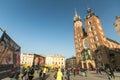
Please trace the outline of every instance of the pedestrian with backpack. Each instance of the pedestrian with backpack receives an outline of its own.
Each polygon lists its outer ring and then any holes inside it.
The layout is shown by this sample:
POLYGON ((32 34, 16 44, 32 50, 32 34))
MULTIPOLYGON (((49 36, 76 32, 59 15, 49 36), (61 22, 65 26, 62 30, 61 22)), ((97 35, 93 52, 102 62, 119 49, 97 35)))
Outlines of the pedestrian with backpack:
POLYGON ((27 80, 33 80, 34 75, 34 71, 35 72, 33 67, 30 67, 28 74, 28 78, 30 79, 27 80))

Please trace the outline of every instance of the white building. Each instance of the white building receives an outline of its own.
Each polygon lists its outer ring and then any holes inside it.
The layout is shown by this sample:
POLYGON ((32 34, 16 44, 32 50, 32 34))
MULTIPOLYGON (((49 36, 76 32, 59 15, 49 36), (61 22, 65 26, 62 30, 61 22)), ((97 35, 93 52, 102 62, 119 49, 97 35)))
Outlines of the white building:
POLYGON ((116 19, 114 23, 114 26, 117 32, 119 37, 120 37, 120 17, 118 16, 116 16, 116 19))
POLYGON ((21 57, 20 55, 21 59, 20 57, 20 63, 21 65, 25 64, 29 64, 27 65, 31 66, 33 65, 34 54, 25 53, 21 53, 21 57))
POLYGON ((46 57, 45 64, 49 65, 53 67, 54 65, 58 65, 60 67, 65 67, 65 60, 64 56, 60 55, 44 55, 45 59, 46 57))

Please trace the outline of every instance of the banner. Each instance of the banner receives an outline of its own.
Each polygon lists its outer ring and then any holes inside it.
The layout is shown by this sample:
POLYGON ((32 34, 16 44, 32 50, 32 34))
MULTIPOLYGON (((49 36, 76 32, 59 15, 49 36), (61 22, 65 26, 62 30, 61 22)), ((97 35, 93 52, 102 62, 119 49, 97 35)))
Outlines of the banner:
POLYGON ((3 77, 8 77, 8 75, 12 74, 10 73, 15 71, 16 71, 16 69, 17 71, 20 66, 20 46, 15 43, 4 31, 0 39, 0 79, 5 78, 3 77))
POLYGON ((39 56, 39 66, 44 66, 45 64, 45 58, 41 56, 40 58, 39 56))

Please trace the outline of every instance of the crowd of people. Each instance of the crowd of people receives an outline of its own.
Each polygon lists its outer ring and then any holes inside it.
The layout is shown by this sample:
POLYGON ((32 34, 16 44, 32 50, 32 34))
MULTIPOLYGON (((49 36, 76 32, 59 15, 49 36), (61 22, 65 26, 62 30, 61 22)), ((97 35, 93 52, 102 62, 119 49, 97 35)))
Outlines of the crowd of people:
POLYGON ((104 69, 101 67, 97 67, 95 70, 96 74, 101 74, 102 76, 102 72, 105 72, 106 74, 107 80, 111 80, 111 78, 114 78, 115 80, 114 70, 109 66, 110 67, 105 67, 104 69))
MULTIPOLYGON (((79 67, 75 68, 62 68, 58 67, 60 68, 56 68, 54 74, 54 78, 57 80, 65 80, 63 79, 68 80, 70 80, 71 73, 72 74, 74 75, 74 77, 78 74, 79 76, 80 72, 80 68, 79 67)), ((84 72, 86 71, 85 69, 84 72)))
POLYGON ((27 68, 23 67, 22 72, 21 70, 22 75, 21 79, 24 80, 33 80, 34 75, 35 71, 33 67, 31 66, 32 67, 28 66, 27 68))
MULTIPOLYGON (((54 80, 70 80, 71 73, 74 77, 77 75, 81 75, 87 77, 87 70, 89 69, 82 69, 79 67, 73 68, 69 68, 60 67, 52 69, 54 72, 54 76, 52 76, 56 79, 54 80)), ((26 67, 22 66, 20 71, 22 75, 20 80, 33 80, 35 71, 35 68, 32 66, 30 66, 26 67)), ((114 78, 115 80, 114 70, 110 67, 106 67, 103 69, 102 67, 98 67, 94 69, 91 69, 97 73, 95 74, 98 74, 103 75, 101 74, 106 73, 107 80, 111 80, 111 78, 114 78)), ((36 70, 39 75, 39 78, 43 80, 46 80, 46 73, 49 72, 50 69, 44 66, 42 67, 41 67, 37 70, 36 70)), ((11 77, 11 80, 18 80, 19 76, 19 73, 15 73, 13 77, 11 77)))
MULTIPOLYGON (((85 77, 87 77, 87 73, 88 69, 81 69, 78 67, 76 68, 67 68, 63 70, 63 68, 59 69, 61 68, 56 69, 55 71, 54 78, 57 80, 63 80, 63 76, 65 79, 66 80, 70 80, 71 73, 74 77, 77 75, 81 75, 85 77), (66 74, 65 76, 63 75, 66 74), (65 72, 65 73, 64 74, 64 72, 65 72)), ((98 67, 94 69, 91 70, 95 71, 96 74, 103 75, 103 73, 106 77, 106 80, 111 80, 112 78, 115 79, 114 70, 110 67, 106 67, 103 69, 102 67, 98 67)))

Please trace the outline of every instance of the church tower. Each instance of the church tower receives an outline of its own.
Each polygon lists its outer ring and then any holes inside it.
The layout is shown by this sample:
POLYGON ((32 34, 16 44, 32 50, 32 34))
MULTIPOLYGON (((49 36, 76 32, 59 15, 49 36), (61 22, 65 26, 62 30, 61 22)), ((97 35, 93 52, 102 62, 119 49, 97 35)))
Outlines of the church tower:
POLYGON ((100 46, 103 46, 106 42, 106 37, 102 28, 102 26, 99 18, 97 18, 99 17, 95 15, 95 12, 94 14, 90 8, 88 8, 87 11, 88 15, 86 16, 85 21, 86 31, 88 35, 88 41, 90 45, 89 46, 89 47, 92 53, 93 52, 100 46))
MULTIPOLYGON (((103 30, 102 25, 98 16, 95 15, 89 7, 87 10, 87 15, 85 19, 84 20, 85 25, 86 29, 86 31, 84 30, 82 26, 82 22, 80 17, 77 13, 77 11, 75 11, 74 20, 74 41, 75 45, 76 57, 77 66, 79 66, 86 69, 87 67, 87 69, 91 69, 95 68, 99 66, 103 67, 107 64, 109 64, 113 67, 116 67, 113 65, 119 65, 119 62, 116 61, 119 61, 117 57, 120 56, 120 55, 116 54, 119 52, 115 52, 117 51, 115 50, 120 48, 120 44, 115 41, 110 39, 106 37, 103 30), (111 51, 112 50, 114 51, 111 51)), ((117 50, 118 51, 120 50, 117 50)))
POLYGON ((80 16, 78 15, 76 10, 75 9, 74 22, 74 40, 76 53, 76 60, 77 64, 80 64, 81 54, 82 48, 80 47, 84 46, 82 44, 82 39, 84 36, 84 31, 82 27, 82 22, 80 16))

